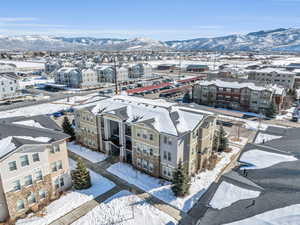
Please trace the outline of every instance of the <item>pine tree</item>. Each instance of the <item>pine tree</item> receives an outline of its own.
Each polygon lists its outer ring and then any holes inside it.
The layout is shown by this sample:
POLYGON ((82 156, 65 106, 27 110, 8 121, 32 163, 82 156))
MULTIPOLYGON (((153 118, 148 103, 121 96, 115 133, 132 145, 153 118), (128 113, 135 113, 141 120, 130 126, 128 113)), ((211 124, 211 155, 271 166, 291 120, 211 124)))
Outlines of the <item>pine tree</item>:
POLYGON ((77 160, 77 165, 76 169, 72 172, 72 177, 74 188, 78 190, 85 189, 91 187, 91 180, 89 172, 85 166, 83 162, 79 157, 77 160))
POLYGON ((185 168, 182 164, 181 162, 180 162, 176 171, 174 174, 172 182, 173 183, 172 188, 173 193, 178 197, 183 197, 189 193, 190 183, 190 177, 189 177, 185 168))
POLYGON ((226 136, 226 133, 223 127, 224 126, 220 126, 219 137, 219 144, 218 151, 221 152, 227 149, 228 147, 228 140, 226 136))
POLYGON ((74 129, 71 124, 67 116, 65 116, 63 122, 62 127, 64 131, 64 133, 65 133, 71 136, 71 140, 74 140, 75 138, 75 133, 74 129))
POLYGON ((182 102, 185 103, 190 103, 191 101, 190 95, 189 92, 186 92, 183 97, 182 102))

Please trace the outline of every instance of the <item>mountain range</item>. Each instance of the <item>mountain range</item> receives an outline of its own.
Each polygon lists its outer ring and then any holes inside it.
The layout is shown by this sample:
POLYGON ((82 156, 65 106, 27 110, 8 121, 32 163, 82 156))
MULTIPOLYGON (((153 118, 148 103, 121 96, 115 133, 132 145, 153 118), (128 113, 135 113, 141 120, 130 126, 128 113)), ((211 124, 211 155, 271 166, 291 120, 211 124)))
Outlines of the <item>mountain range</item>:
POLYGON ((44 36, 37 35, 11 36, 6 36, 0 35, 0 50, 56 50, 60 51, 71 50, 104 50, 113 51, 124 50, 128 51, 141 50, 167 50, 190 51, 277 51, 300 52, 300 29, 291 28, 287 29, 281 28, 279 29, 254 32, 243 35, 239 34, 225 36, 212 38, 201 38, 186 40, 163 41, 159 41, 147 38, 121 39, 82 37, 66 37, 44 36))

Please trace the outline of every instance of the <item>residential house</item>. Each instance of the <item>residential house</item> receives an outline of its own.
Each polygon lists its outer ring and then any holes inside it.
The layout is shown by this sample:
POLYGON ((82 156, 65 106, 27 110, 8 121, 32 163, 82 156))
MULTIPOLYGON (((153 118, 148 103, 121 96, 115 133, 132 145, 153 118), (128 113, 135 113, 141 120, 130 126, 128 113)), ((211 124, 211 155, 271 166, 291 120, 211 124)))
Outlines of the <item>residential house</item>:
POLYGON ((19 89, 19 84, 17 78, 17 76, 13 73, 0 73, 0 100, 5 99, 11 98, 17 96, 17 93, 19 89))

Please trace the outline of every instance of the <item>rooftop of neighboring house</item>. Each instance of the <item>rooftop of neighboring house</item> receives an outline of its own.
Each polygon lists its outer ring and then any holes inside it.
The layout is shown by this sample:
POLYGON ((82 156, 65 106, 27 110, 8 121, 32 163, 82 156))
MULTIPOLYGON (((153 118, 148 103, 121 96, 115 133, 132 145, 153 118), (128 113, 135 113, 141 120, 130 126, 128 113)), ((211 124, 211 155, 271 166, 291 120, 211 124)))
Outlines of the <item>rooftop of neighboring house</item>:
POLYGON ((63 67, 59 69, 58 68, 57 73, 69 73, 73 71, 78 71, 78 68, 74 67, 63 67))
MULTIPOLYGON (((252 144, 247 144, 243 150, 238 160, 239 164, 234 170, 223 175, 218 182, 212 185, 198 204, 192 211, 191 214, 198 218, 202 225, 220 225, 242 220, 273 210, 293 205, 300 204, 300 146, 299 142, 300 134, 300 128, 289 128, 269 127, 264 131, 259 131, 256 136, 252 144), (222 201, 216 201, 222 196, 222 201)), ((244 222, 243 224, 251 224, 244 222)))
POLYGON ((248 70, 248 72, 263 73, 275 73, 280 74, 291 75, 295 75, 295 73, 290 71, 285 70, 277 68, 262 68, 264 69, 252 70, 248 70))
POLYGON ((114 115, 129 123, 145 123, 160 132, 176 136, 180 136, 185 133, 194 130, 203 120, 209 113, 187 106, 189 105, 175 103, 160 99, 154 100, 137 97, 122 95, 116 96, 99 101, 91 110, 94 114, 102 113, 100 114, 109 114, 114 115))
POLYGON ((49 144, 61 140, 68 138, 69 136, 63 133, 60 129, 56 127, 54 120, 51 125, 51 120, 44 119, 44 120, 40 118, 35 120, 32 118, 29 119, 24 117, 23 121, 21 117, 18 118, 9 118, 4 120, 0 120, 0 159, 4 157, 18 148, 23 145, 30 144, 30 145, 35 144, 49 144))
POLYGON ((248 88, 252 90, 258 91, 262 91, 266 90, 274 92, 277 94, 281 94, 284 92, 284 88, 276 85, 270 85, 260 86, 252 82, 248 82, 230 81, 226 81, 218 79, 214 80, 205 80, 199 81, 196 83, 202 86, 216 85, 217 87, 224 88, 231 88, 235 89, 248 88))

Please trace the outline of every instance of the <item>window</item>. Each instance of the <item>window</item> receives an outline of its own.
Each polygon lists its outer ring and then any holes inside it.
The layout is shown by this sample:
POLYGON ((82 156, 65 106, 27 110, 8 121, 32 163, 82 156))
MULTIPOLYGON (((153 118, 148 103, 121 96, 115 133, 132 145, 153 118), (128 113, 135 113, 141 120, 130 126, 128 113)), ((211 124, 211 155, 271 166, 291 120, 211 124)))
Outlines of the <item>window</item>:
POLYGON ((137 137, 140 137, 141 136, 139 132, 137 132, 137 137))
POLYGON ((32 155, 33 161, 34 162, 40 161, 39 154, 40 153, 35 153, 32 155))
POLYGON ((33 176, 29 175, 25 177, 24 180, 25 184, 24 182, 25 186, 27 186, 32 185, 33 181, 32 183, 32 177, 33 176))
POLYGON ((165 135, 164 137, 164 143, 167 144, 168 140, 168 139, 165 135))
POLYGON ((60 149, 58 145, 54 145, 53 147, 55 152, 60 152, 60 149))
POLYGON ((9 170, 12 171, 17 170, 17 168, 16 161, 13 161, 8 163, 9 167, 9 170))
POLYGON ((19 211, 25 208, 24 201, 22 200, 18 200, 17 203, 17 208, 16 206, 17 210, 18 211, 19 211))
POLYGON ((39 189, 38 195, 39 193, 39 198, 42 199, 44 199, 46 196, 46 192, 45 191, 41 189, 40 191, 39 189))
POLYGON ((58 189, 59 187, 59 179, 57 179, 59 178, 55 179, 54 183, 55 189, 58 189))
POLYGON ((60 179, 60 187, 64 186, 64 180, 62 176, 60 179))
POLYGON ((55 153, 54 148, 50 148, 50 153, 53 154, 55 153))
POLYGON ((21 165, 22 167, 30 165, 29 164, 28 156, 26 155, 20 157, 21 165))
POLYGON ((149 171, 152 172, 153 172, 153 164, 151 163, 149 163, 149 171))
POLYGON ((167 153, 168 152, 164 151, 163 156, 163 157, 166 161, 167 157, 167 153))
POLYGON ((171 161, 171 154, 172 153, 168 152, 168 161, 171 161))
POLYGON ((31 193, 27 198, 28 203, 29 205, 35 203, 36 201, 36 199, 34 193, 31 193))
POLYGON ((150 148, 150 155, 153 156, 153 150, 154 149, 150 148))
POLYGON ((57 162, 57 167, 59 170, 63 168, 62 165, 62 161, 61 160, 57 162))
POLYGON ((150 134, 149 138, 151 139, 149 140, 153 140, 153 134, 150 134))
POLYGON ((20 180, 17 180, 13 182, 12 185, 13 186, 12 190, 15 191, 21 190, 21 187, 20 180))
POLYGON ((52 172, 56 172, 58 170, 56 164, 56 162, 52 163, 51 164, 51 170, 52 172))
POLYGON ((35 177, 36 181, 39 181, 43 179, 42 171, 40 170, 35 173, 35 177))
POLYGON ((148 161, 144 160, 142 160, 143 167, 144 169, 148 169, 148 161))
POLYGON ((137 158, 137 163, 138 167, 141 167, 141 159, 139 158, 137 158))

